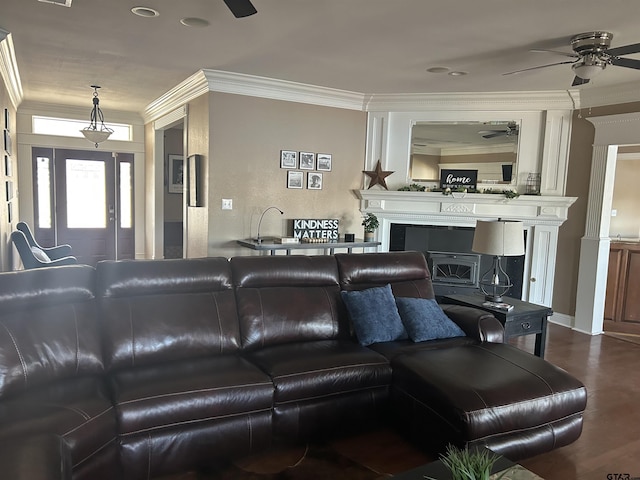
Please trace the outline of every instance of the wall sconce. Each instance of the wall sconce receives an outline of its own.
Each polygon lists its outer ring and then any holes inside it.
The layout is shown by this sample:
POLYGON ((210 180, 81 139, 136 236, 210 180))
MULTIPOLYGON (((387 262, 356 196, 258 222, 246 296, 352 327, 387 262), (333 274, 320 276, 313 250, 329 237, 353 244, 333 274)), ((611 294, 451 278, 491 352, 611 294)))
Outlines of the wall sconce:
POLYGON ((94 143, 96 148, 98 148, 98 144, 108 139, 113 132, 113 130, 105 126, 103 114, 99 106, 98 89, 102 87, 93 84, 90 88, 94 88, 93 99, 93 107, 90 118, 90 125, 84 129, 80 130, 86 139, 94 143))
POLYGON ((523 223, 516 221, 504 221, 499 219, 495 221, 477 221, 473 240, 472 251, 474 252, 493 256, 493 266, 481 277, 480 286, 486 300, 494 302, 502 302, 502 296, 506 294, 512 286, 511 280, 501 265, 501 256, 520 256, 525 254, 524 247, 524 236, 523 223))

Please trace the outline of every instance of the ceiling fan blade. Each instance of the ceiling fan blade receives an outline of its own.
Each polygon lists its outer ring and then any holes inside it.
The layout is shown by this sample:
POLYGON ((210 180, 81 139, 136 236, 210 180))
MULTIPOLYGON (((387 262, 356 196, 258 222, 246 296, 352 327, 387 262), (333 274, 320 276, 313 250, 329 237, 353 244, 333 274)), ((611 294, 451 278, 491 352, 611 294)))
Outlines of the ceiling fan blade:
POLYGON ((531 49, 528 51, 535 53, 553 53, 573 58, 578 58, 579 56, 578 54, 554 50, 542 49, 531 49))
POLYGON ((632 44, 624 46, 613 48, 606 50, 606 53, 613 56, 628 55, 626 54, 640 53, 640 43, 632 44))
POLYGON ((612 58, 610 61, 612 65, 625 67, 635 69, 640 69, 640 60, 631 59, 623 58, 612 58))
POLYGON ((545 65, 532 67, 515 71, 504 73, 501 75, 508 75, 515 74, 528 71, 545 68, 558 65, 566 64, 575 63, 575 61, 562 61, 564 62, 559 62, 545 65))
POLYGON ((577 86, 589 83, 589 79, 583 79, 577 76, 576 76, 573 81, 572 86, 577 86))
POLYGON ((240 18, 250 16, 258 12, 253 5, 249 0, 223 0, 227 6, 231 11, 236 18, 240 18))

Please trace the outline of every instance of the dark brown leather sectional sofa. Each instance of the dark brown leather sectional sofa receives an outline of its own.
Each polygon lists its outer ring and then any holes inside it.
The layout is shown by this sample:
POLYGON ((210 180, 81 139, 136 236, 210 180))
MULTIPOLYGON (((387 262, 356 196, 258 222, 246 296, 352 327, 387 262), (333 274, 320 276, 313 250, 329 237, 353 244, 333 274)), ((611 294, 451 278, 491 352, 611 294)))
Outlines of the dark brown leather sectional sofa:
MULTIPOLYGON (((276 438, 300 442, 391 418, 399 430, 410 432, 419 426, 424 437, 462 444, 482 444, 519 457, 536 454, 571 442, 580 436, 587 392, 579 381, 543 360, 504 344, 502 326, 491 314, 459 306, 443 305, 444 312, 464 330, 466 336, 415 343, 406 339, 363 347, 355 340, 340 292, 391 283, 395 296, 434 298, 424 255, 416 252, 395 253, 217 258, 178 260, 102 262, 95 268, 79 265, 0 274, 0 471, 14 479, 148 479, 264 449, 276 438), (509 390, 499 379, 486 398, 468 402, 457 361, 433 355, 446 350, 452 359, 467 355, 471 362, 486 362, 489 377, 502 378, 502 367, 521 393, 505 392, 504 397, 515 404, 487 405, 487 398, 499 404, 500 389, 509 390), (549 392, 529 378, 542 378, 555 391, 549 392), (436 366, 421 372, 424 363, 436 366)), ((468 379, 473 388, 477 388, 478 377, 468 379)))

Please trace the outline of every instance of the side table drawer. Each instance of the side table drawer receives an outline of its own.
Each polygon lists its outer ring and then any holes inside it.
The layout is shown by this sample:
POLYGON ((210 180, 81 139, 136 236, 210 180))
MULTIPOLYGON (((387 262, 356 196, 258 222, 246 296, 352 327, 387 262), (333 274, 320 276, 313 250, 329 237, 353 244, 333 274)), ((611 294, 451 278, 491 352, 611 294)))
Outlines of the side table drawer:
POLYGON ((509 320, 505 325, 505 337, 540 333, 542 332, 543 318, 541 315, 529 315, 509 320))

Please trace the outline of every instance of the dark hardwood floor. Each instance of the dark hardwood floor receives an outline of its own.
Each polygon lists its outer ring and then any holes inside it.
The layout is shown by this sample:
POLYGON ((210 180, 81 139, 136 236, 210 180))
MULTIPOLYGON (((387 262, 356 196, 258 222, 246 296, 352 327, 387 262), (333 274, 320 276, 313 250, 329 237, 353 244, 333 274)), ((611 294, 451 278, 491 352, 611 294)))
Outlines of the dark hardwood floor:
MULTIPOLYGON (((545 358, 549 361, 565 369, 584 383, 588 391, 588 403, 584 418, 584 426, 582 436, 572 444, 549 453, 519 461, 522 465, 546 480, 631 480, 640 476, 640 344, 605 335, 590 336, 550 323, 545 358)), ((343 455, 381 474, 379 478, 385 478, 435 460, 434 456, 420 450, 389 427, 331 441, 332 448, 343 455)), ((277 471, 299 461, 303 451, 298 446, 267 453, 243 460, 255 472, 277 471)), ((511 343, 533 353, 534 336, 516 338, 511 343)), ((169 477, 173 480, 198 480, 202 478, 187 475, 169 477)))
POLYGON ((605 335, 589 336, 555 325, 550 325, 546 355, 547 360, 565 369, 584 383, 588 392, 588 403, 584 418, 583 433, 577 441, 564 448, 520 462, 521 464, 548 480, 572 478, 594 480, 640 477, 640 344, 605 335), (624 473, 630 476, 614 476, 618 473, 624 473))

